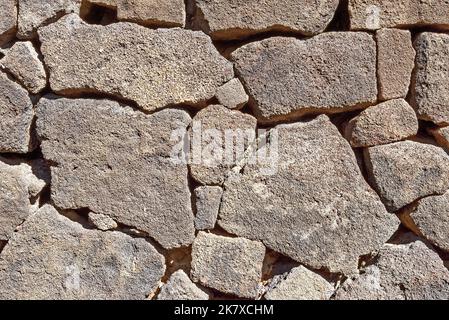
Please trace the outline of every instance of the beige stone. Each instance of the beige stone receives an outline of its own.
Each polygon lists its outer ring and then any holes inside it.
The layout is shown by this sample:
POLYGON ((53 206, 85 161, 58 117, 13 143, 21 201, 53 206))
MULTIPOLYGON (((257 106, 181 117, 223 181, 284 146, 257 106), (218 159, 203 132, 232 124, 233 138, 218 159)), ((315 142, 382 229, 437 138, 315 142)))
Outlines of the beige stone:
POLYGON ((216 222, 223 192, 222 188, 217 186, 200 186, 202 187, 197 187, 194 191, 196 198, 196 207, 195 228, 198 230, 203 230, 214 229, 216 222))
POLYGON ((160 292, 157 297, 158 300, 209 300, 209 295, 199 288, 191 281, 186 273, 182 270, 179 270, 172 274, 166 284, 163 285, 160 292))
POLYGON ((0 45, 8 41, 14 37, 14 34, 17 27, 17 11, 16 0, 2 0, 0 4, 0 45))
POLYGON ((216 96, 220 104, 227 107, 231 109, 241 109, 244 105, 248 103, 249 98, 242 84, 239 79, 235 78, 225 84, 217 90, 216 96))
POLYGON ((440 128, 434 128, 429 130, 430 134, 432 134, 438 144, 439 145, 447 150, 449 150, 449 127, 444 127, 440 128))
POLYGON ((89 212, 88 217, 89 221, 93 224, 99 229, 105 231, 117 228, 118 226, 117 224, 111 217, 104 214, 99 214, 91 212, 89 212))

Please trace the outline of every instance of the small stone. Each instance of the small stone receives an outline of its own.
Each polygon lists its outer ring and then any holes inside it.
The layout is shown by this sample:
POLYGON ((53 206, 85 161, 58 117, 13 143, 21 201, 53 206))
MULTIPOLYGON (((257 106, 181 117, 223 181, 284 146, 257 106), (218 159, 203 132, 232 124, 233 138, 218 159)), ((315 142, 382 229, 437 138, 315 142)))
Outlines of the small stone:
POLYGON ((77 15, 72 14, 61 19, 57 22, 39 30, 39 36, 42 43, 41 49, 50 74, 50 85, 53 91, 60 94, 87 93, 98 93, 107 94, 135 102, 140 108, 150 111, 178 104, 205 105, 207 100, 213 98, 217 89, 234 77, 233 65, 218 53, 211 41, 204 33, 181 29, 149 29, 133 23, 115 23, 107 26, 89 25, 81 20, 77 15))
POLYGON ((20 300, 25 299, 77 299, 115 299, 126 300, 143 299, 156 290, 165 271, 164 258, 155 248, 144 239, 135 239, 123 233, 115 232, 105 232, 84 229, 81 225, 61 215, 52 206, 46 205, 25 222, 19 232, 15 233, 3 250, 0 256, 0 299, 20 300))
POLYGON ((407 27, 409 28, 427 26, 446 29, 449 28, 449 3, 444 0, 434 0, 430 1, 414 0, 398 0, 394 1, 388 0, 349 0, 349 8, 351 27, 352 30, 376 30, 382 28, 402 28, 407 27))
POLYGON ((102 214, 97 214, 89 211, 88 215, 89 221, 93 224, 99 229, 105 231, 117 228, 118 226, 116 222, 110 217, 106 215, 102 214))
POLYGON ((45 88, 47 83, 45 70, 43 64, 39 59, 38 54, 31 42, 17 42, 8 50, 4 58, 0 62, 3 67, 9 72, 29 91, 33 94, 37 94, 45 88))
POLYGON ((433 122, 439 125, 449 125, 449 35, 436 33, 430 33, 426 32, 418 35, 414 43, 417 55, 416 60, 416 67, 413 81, 414 85, 412 88, 413 106, 416 110, 419 119, 433 122))
POLYGON ((0 71, 0 152, 13 153, 27 153, 32 151, 35 147, 35 142, 31 135, 31 127, 34 114, 33 105, 27 91, 18 84, 8 79, 7 75, 0 71))
POLYGON ((324 31, 334 17, 339 1, 337 0, 323 0, 319 2, 306 0, 265 0, 256 2, 252 1, 230 0, 196 0, 196 5, 205 21, 201 24, 205 32, 209 33, 213 38, 223 40, 236 39, 245 37, 259 33, 268 31, 297 32, 308 36, 317 34, 324 31))
POLYGON ((80 14, 79 13, 82 0, 44 0, 46 1, 38 0, 17 0, 19 5, 18 16, 18 28, 17 37, 20 39, 31 39, 37 36, 36 32, 39 27, 43 26, 49 22, 58 18, 65 14, 72 13, 80 14))
POLYGON ((192 253, 192 267, 191 274, 193 281, 198 282, 206 286, 228 294, 232 294, 242 298, 257 298, 259 284, 262 276, 262 267, 265 254, 265 248, 262 243, 241 238, 229 238, 200 231, 193 244, 192 253))
POLYGON ((378 51, 378 69, 379 89, 380 99, 384 101, 399 98, 405 98, 409 90, 410 83, 415 61, 415 51, 413 47, 411 35, 410 31, 394 29, 382 29, 376 32, 378 51))
POLYGON ((377 102, 376 51, 376 44, 371 35, 360 32, 329 32, 304 40, 281 37, 274 37, 245 45, 232 53, 232 58, 235 62, 236 70, 248 91, 252 107, 257 117, 260 122, 286 121, 311 113, 339 113, 363 108, 377 102))
POLYGON ((326 279, 302 266, 290 270, 292 271, 286 275, 274 286, 269 288, 264 297, 268 300, 329 300, 334 292, 334 287, 326 279))
POLYGON ((447 150, 449 150, 449 127, 445 127, 441 128, 431 129, 428 131, 433 135, 435 139, 438 144, 439 145, 447 150))
POLYGON ((204 186, 196 188, 194 191, 196 198, 196 207, 197 213, 195 219, 195 228, 198 230, 203 230, 214 229, 216 222, 220 205, 221 199, 223 192, 222 188, 217 186, 204 186))
POLYGON ((14 37, 14 34, 17 27, 17 11, 16 0, 2 0, 0 4, 0 45, 8 41, 14 37))
POLYGON ((444 194, 449 188, 449 158, 445 152, 441 148, 431 145, 410 141, 405 141, 392 144, 372 147, 365 150, 365 161, 373 183, 387 208, 393 212, 398 210, 405 206, 410 204, 419 199, 427 196, 444 194))
POLYGON ((240 159, 245 151, 255 138, 257 124, 257 120, 250 115, 238 111, 232 110, 220 105, 212 105, 197 113, 193 120, 191 135, 191 153, 192 161, 190 167, 192 177, 198 182, 204 185, 215 185, 223 183, 227 174, 240 159))
POLYGON ((162 286, 161 290, 157 298, 159 300, 209 300, 209 295, 199 288, 192 282, 184 271, 179 270, 173 273, 166 284, 162 286))
POLYGON ((346 137, 353 147, 367 147, 386 144, 406 139, 417 134, 419 127, 418 121, 414 109, 403 99, 391 100, 369 108, 364 111, 358 116, 351 120, 346 128, 345 133, 346 137))
POLYGON ((233 109, 241 109, 244 105, 248 103, 249 98, 242 84, 239 79, 235 78, 222 86, 217 90, 216 96, 220 104, 228 108, 233 109))
POLYGON ((380 251, 374 264, 368 266, 360 276, 354 280, 346 281, 341 288, 337 291, 336 300, 445 300, 449 299, 449 272, 444 265, 438 254, 420 240, 414 237, 414 241, 410 243, 397 245, 393 244, 385 244, 380 251))

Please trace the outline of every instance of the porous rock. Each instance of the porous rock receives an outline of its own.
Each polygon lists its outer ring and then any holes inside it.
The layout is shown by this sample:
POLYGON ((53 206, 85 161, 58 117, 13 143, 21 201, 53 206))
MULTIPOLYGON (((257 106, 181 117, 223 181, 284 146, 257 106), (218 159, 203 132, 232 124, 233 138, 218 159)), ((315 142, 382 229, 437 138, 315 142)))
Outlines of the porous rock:
POLYGON ((117 228, 117 224, 111 217, 104 214, 98 214, 93 212, 89 212, 88 214, 88 218, 91 223, 95 225, 98 229, 105 231, 117 228))
POLYGON ((2 0, 0 4, 0 46, 5 42, 9 41, 14 35, 17 25, 17 11, 16 0, 2 0))
POLYGON ((208 300, 209 298, 208 294, 203 291, 196 286, 189 278, 187 274, 182 270, 178 270, 170 276, 169 280, 166 284, 162 286, 161 290, 157 297, 158 300, 208 300))
POLYGON ((218 102, 222 105, 227 107, 231 109, 238 109, 244 106, 248 102, 249 98, 245 91, 243 86, 239 79, 235 78, 225 84, 218 89, 216 95, 218 102))
POLYGON ((197 187, 194 191, 196 198, 196 207, 195 228, 198 230, 203 230, 214 229, 216 222, 223 192, 222 188, 218 186, 200 186, 202 187, 197 187))

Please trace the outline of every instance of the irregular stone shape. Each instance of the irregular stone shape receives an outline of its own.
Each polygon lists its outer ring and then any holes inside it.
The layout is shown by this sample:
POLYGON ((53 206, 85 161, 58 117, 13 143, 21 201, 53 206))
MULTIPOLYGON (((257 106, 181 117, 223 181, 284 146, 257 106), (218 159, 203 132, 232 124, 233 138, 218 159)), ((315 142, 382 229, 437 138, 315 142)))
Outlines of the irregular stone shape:
POLYGON ((34 140, 31 135, 31 129, 32 121, 34 116, 33 105, 30 99, 27 91, 18 84, 8 79, 5 73, 0 72, 0 152, 15 153, 26 153, 32 151, 35 146, 34 140))
POLYGON ((417 55, 412 90, 414 101, 414 106, 420 119, 433 122, 440 125, 445 125, 449 124, 449 35, 425 32, 418 35, 414 43, 417 55))
POLYGON ((412 107, 403 99, 391 100, 369 108, 365 110, 358 116, 351 120, 345 130, 345 135, 353 147, 367 147, 385 144, 402 140, 417 134, 419 127, 418 120, 412 107))
POLYGON ((17 37, 20 39, 28 39, 35 38, 37 29, 53 21, 66 14, 71 13, 79 14, 79 12, 82 0, 44 0, 46 1, 38 0, 17 0, 19 5, 18 22, 18 28, 17 37))
POLYGON ((430 1, 414 0, 399 0, 395 1, 387 0, 349 0, 349 11, 350 15, 351 29, 356 30, 374 30, 382 28, 416 27, 423 26, 431 26, 437 28, 439 27, 447 29, 449 26, 449 3, 444 0, 434 0, 430 1))
POLYGON ((234 111, 220 105, 212 105, 200 111, 193 119, 193 123, 191 133, 191 153, 192 161, 190 167, 192 177, 201 184, 210 185, 222 184, 228 172, 241 157, 249 145, 255 138, 257 124, 257 120, 252 116, 238 111, 234 111))
POLYGON ((116 222, 109 216, 102 214, 98 214, 91 212, 88 213, 88 218, 91 223, 95 225, 98 229, 105 231, 117 228, 118 226, 116 222))
POLYGON ((198 230, 203 230, 214 229, 218 215, 221 199, 223 192, 222 188, 217 186, 203 186, 195 189, 196 203, 196 207, 197 213, 195 219, 195 228, 198 230))
POLYGON ((16 0, 2 0, 0 4, 0 45, 10 40, 14 35, 17 25, 17 11, 16 0))
POLYGON ((220 104, 228 108, 233 109, 241 109, 244 105, 248 103, 249 98, 245 91, 243 86, 239 79, 235 78, 222 86, 217 91, 216 96, 220 104))
POLYGON ((262 266, 265 254, 265 248, 262 243, 241 238, 228 238, 200 231, 193 244, 192 253, 192 263, 191 276, 194 282, 199 282, 206 286, 220 291, 224 293, 232 294, 244 298, 256 298, 260 281, 262 276, 262 266))
POLYGON ((291 272, 276 281, 276 285, 270 287, 264 297, 268 300, 329 300, 334 292, 334 288, 326 279, 302 266, 290 270, 291 272))
POLYGON ((150 111, 171 105, 183 103, 188 104, 200 104, 213 97, 217 88, 234 77, 232 64, 219 54, 208 37, 202 33, 179 29, 161 29, 153 30, 131 23, 116 23, 108 26, 90 25, 85 23, 76 15, 68 15, 52 25, 40 29, 39 33, 42 44, 41 49, 50 73, 50 85, 54 92, 66 94, 84 92, 94 92, 108 94, 134 101, 142 108, 150 111))
POLYGON ((357 164, 353 150, 327 116, 321 116, 312 121, 278 126, 271 132, 268 148, 279 157, 265 160, 276 165, 271 171, 260 171, 265 166, 263 160, 238 168, 226 181, 218 221, 219 225, 232 234, 261 241, 268 247, 315 269, 326 268, 332 272, 340 272, 346 274, 357 273, 359 257, 378 249, 387 241, 398 228, 399 222, 397 218, 386 211, 378 196, 368 185, 364 179, 357 164))
POLYGON ((25 163, 7 164, 5 159, 0 158, 0 240, 8 240, 11 236, 16 228, 22 224, 25 220, 29 216, 37 210, 37 202, 33 206, 30 199, 37 197, 46 184, 45 182, 34 175, 33 172, 34 168, 25 163))
POLYGON ((410 83, 415 61, 415 51, 413 47, 411 35, 410 31, 394 29, 381 29, 376 34, 378 50, 378 71, 377 71, 379 82, 379 94, 382 101, 406 97, 409 90, 410 83))
POLYGON ((447 150, 449 150, 449 127, 444 127, 442 128, 430 129, 429 131, 434 137, 437 143, 441 146, 447 150))
POLYGON ((372 147, 365 150, 365 160, 370 177, 377 191, 388 209, 393 212, 398 210, 405 206, 410 204, 419 199, 427 196, 443 194, 449 189, 449 158, 445 152, 441 148, 431 145, 410 141, 405 141, 387 145, 372 147))
POLYGON ((150 116, 107 100, 69 99, 48 99, 42 98, 37 107, 37 129, 45 159, 56 163, 52 168, 52 199, 57 207, 64 209, 88 208, 95 213, 107 215, 119 222, 146 232, 163 246, 169 248, 189 245, 194 239, 194 218, 191 207, 186 165, 176 163, 171 157, 172 148, 171 133, 176 130, 185 130, 191 119, 185 111, 165 109, 150 116))
POLYGON ((53 207, 46 205, 26 221, 19 232, 14 235, 3 250, 0 256, 0 299, 144 299, 156 289, 165 271, 164 257, 144 239, 135 239, 125 234, 117 232, 104 232, 84 229, 81 225, 59 214, 53 207))
POLYGON ((385 244, 378 254, 378 258, 375 263, 367 267, 364 273, 353 281, 348 281, 337 291, 336 300, 447 300, 449 297, 449 272, 444 265, 438 254, 429 248, 426 244, 415 238, 414 242, 399 245, 385 244))
POLYGON ((8 71, 29 91, 34 94, 36 94, 43 90, 46 86, 46 73, 42 63, 39 59, 38 54, 31 42, 16 42, 7 52, 4 58, 0 62, 3 67, 8 71))
POLYGON ((275 120, 286 120, 308 113, 330 113, 343 112, 365 107, 377 101, 376 56, 376 44, 371 35, 365 33, 343 32, 330 32, 305 40, 291 38, 275 37, 245 45, 234 52, 231 57, 235 62, 236 69, 252 98, 252 106, 258 119, 262 121, 275 120))
POLYGON ((333 18, 339 2, 338 0, 325 0, 321 1, 299 0, 274 0, 252 1, 230 0, 196 0, 196 5, 205 21, 201 23, 205 32, 209 33, 213 38, 224 40, 235 39, 245 37, 262 32, 270 31, 297 32, 306 35, 314 35, 324 31, 333 18))
POLYGON ((159 300, 209 300, 209 295, 199 288, 192 282, 184 271, 179 270, 172 274, 170 278, 166 284, 162 286, 161 290, 157 298, 159 300))

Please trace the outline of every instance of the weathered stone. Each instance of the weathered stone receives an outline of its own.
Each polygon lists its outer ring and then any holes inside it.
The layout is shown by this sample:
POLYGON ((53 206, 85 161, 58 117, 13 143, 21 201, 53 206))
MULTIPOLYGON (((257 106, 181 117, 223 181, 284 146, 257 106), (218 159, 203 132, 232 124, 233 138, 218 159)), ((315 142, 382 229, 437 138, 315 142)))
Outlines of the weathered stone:
POLYGON ((90 25, 85 23, 76 15, 68 15, 52 25, 40 29, 39 33, 42 44, 41 49, 50 73, 50 85, 54 92, 67 94, 85 92, 94 92, 108 94, 134 101, 142 108, 150 111, 176 104, 200 104, 214 97, 216 89, 234 77, 233 65, 219 54, 208 37, 202 33, 179 29, 160 29, 154 30, 130 23, 116 23, 108 26, 90 25))
POLYGON ((0 72, 0 152, 17 153, 26 153, 33 150, 35 146, 34 140, 31 135, 31 126, 34 115, 33 106, 27 91, 18 84, 12 81, 2 72, 0 72))
POLYGON ((193 119, 193 123, 191 133, 191 151, 192 161, 190 166, 192 177, 201 184, 210 185, 222 184, 227 174, 235 164, 242 157, 244 152, 251 142, 255 139, 257 123, 256 119, 250 115, 238 111, 234 111, 220 105, 212 105, 200 111, 193 119))
POLYGON ((44 0, 46 1, 38 0, 17 0, 19 5, 18 16, 18 29, 17 36, 21 39, 30 39, 36 37, 36 32, 38 28, 51 22, 68 13, 79 13, 80 7, 82 0, 44 0))
POLYGON ((371 35, 366 33, 344 32, 330 32, 305 40, 290 38, 275 37, 246 45, 235 51, 232 55, 238 73, 253 100, 252 106, 259 121, 286 120, 308 113, 331 113, 342 112, 362 108, 377 101, 376 56, 376 44, 371 35))
POLYGON ((159 300, 209 300, 209 295, 199 288, 192 282, 184 271, 179 270, 173 273, 166 284, 162 286, 161 290, 157 298, 159 300))
POLYGON ((345 135, 353 147, 367 147, 385 144, 402 140, 417 134, 419 127, 418 120, 412 107, 403 99, 391 100, 369 108, 364 111, 358 116, 351 120, 345 130, 345 135))
POLYGON ((195 229, 200 230, 214 229, 216 222, 220 205, 221 199, 223 192, 222 188, 217 186, 203 186, 195 189, 196 203, 196 209, 197 211, 195 219, 195 229))
POLYGON ((193 281, 198 282, 206 286, 223 292, 245 298, 256 298, 260 281, 262 276, 262 266, 265 254, 265 248, 260 242, 252 241, 242 238, 230 238, 219 236, 201 231, 198 235, 193 244, 192 255, 192 267, 191 274, 193 281))
POLYGON ((385 244, 379 253, 375 263, 367 267, 361 275, 353 281, 348 281, 337 291, 336 299, 341 300, 437 300, 445 300, 449 299, 449 272, 444 265, 438 254, 421 241, 415 238, 413 242, 406 244, 385 244))
POLYGON ((11 164, 5 163, 5 159, 0 158, 0 240, 8 240, 11 236, 16 228, 22 224, 26 218, 36 211, 38 207, 38 203, 31 204, 32 199, 37 197, 44 187, 46 183, 33 174, 33 168, 29 165, 25 163, 17 163, 11 164))
POLYGON ((449 157, 441 148, 434 146, 411 141, 405 141, 387 145, 371 147, 365 150, 365 160, 370 176, 375 187, 387 208, 392 211, 396 211, 420 198, 432 195, 444 194, 449 188, 449 157))
POLYGON ((434 137, 436 141, 439 145, 447 150, 449 150, 449 127, 444 127, 442 128, 430 129, 429 131, 434 137))
POLYGON ((243 86, 239 79, 235 78, 225 84, 217 90, 216 96, 220 104, 228 108, 233 109, 239 109, 248 103, 249 98, 245 91, 243 86))
POLYGON ((281 279, 275 279, 276 285, 270 286, 270 287, 264 297, 268 300, 329 300, 334 292, 334 288, 326 279, 302 266, 290 270, 292 271, 284 276, 280 276, 281 279))
POLYGON ((53 207, 46 205, 26 221, 19 232, 14 235, 0 254, 0 299, 143 299, 156 289, 165 271, 164 257, 144 239, 135 239, 125 234, 116 232, 104 232, 84 229, 81 225, 59 214, 53 207))
POLYGON ((378 65, 379 93, 381 100, 387 100, 401 98, 405 98, 409 90, 410 83, 415 61, 415 51, 413 47, 411 35, 410 31, 394 29, 381 29, 376 34, 378 53, 378 65))
POLYGON ((119 222, 146 232, 163 246, 169 248, 189 245, 194 239, 194 227, 187 176, 187 165, 175 163, 171 157, 173 148, 171 138, 172 132, 176 130, 185 130, 191 120, 187 113, 183 111, 170 109, 147 115, 107 100, 65 99, 43 99, 37 105, 37 129, 44 157, 57 165, 52 167, 52 199, 57 207, 67 209, 88 208, 95 213, 107 215, 119 222))
POLYGON ((431 121, 437 124, 445 125, 449 124, 449 35, 433 33, 421 33, 416 39, 414 44, 417 54, 416 63, 412 91, 413 89, 414 106, 420 119, 431 121))
POLYGON ((43 64, 39 59, 38 54, 31 42, 17 42, 8 50, 4 58, 0 60, 0 64, 18 80, 29 91, 35 95, 44 89, 46 85, 46 73, 43 64))
POLYGON ((0 45, 10 40, 14 35, 17 25, 17 11, 16 0, 2 0, 0 4, 0 45))
POLYGON ((397 218, 386 211, 377 194, 368 186, 361 173, 350 145, 325 115, 309 122, 276 126, 267 145, 278 157, 274 159, 275 167, 270 174, 261 172, 262 163, 251 164, 236 169, 226 182, 218 222, 227 232, 251 239, 260 240, 268 247, 315 269, 327 268, 332 272, 351 274, 358 272, 359 257, 378 249, 388 240, 397 229, 399 222, 397 218))
POLYGON ((414 0, 399 0, 395 1, 387 0, 349 0, 349 11, 350 15, 351 29, 356 30, 374 30, 382 28, 408 27, 431 26, 436 28, 440 27, 445 29, 449 28, 449 3, 444 0, 434 0, 430 1, 414 0))
POLYGON ((109 216, 103 214, 99 214, 91 212, 88 213, 88 218, 91 223, 95 225, 98 229, 105 231, 117 228, 117 223, 109 216))
POLYGON ((313 35, 324 31, 333 18, 339 2, 338 0, 324 0, 320 1, 300 0, 272 0, 252 1, 230 0, 196 0, 196 5, 205 21, 201 23, 205 32, 209 33, 214 39, 235 39, 249 36, 257 33, 269 31, 297 32, 306 35, 313 35))

